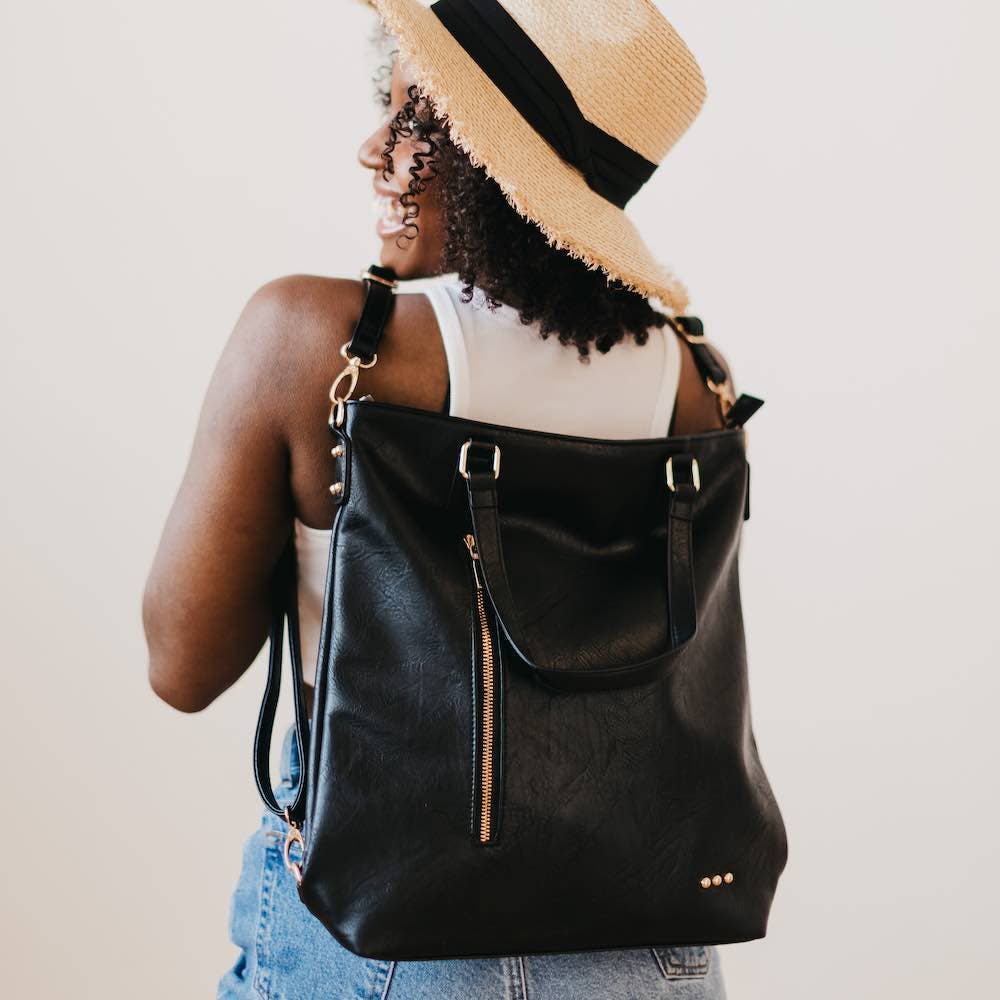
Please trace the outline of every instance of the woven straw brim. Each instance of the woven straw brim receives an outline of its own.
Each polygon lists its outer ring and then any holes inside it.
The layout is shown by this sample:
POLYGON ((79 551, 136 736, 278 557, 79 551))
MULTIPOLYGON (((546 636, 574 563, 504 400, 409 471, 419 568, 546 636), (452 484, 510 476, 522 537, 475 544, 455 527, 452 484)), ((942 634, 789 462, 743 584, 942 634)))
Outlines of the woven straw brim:
POLYGON ((515 210, 541 228, 549 243, 645 296, 657 298, 668 313, 683 314, 689 300, 685 289, 669 270, 657 261, 628 215, 591 189, 579 171, 568 165, 524 119, 434 15, 417 0, 371 0, 388 30, 397 40, 401 56, 408 63, 417 84, 447 121, 451 140, 495 180, 515 210))

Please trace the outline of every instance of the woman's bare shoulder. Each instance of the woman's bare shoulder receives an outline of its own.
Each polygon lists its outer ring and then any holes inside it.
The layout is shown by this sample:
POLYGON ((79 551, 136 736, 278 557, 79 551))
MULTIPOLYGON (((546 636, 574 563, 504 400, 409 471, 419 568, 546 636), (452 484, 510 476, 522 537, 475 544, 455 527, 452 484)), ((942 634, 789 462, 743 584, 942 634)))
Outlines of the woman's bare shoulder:
MULTIPOLYGON (((258 356, 258 368, 262 352, 266 359, 259 377, 269 370, 274 376, 261 380, 277 411, 281 411, 288 436, 293 439, 302 425, 314 426, 316 407, 326 400, 330 384, 345 363, 339 352, 350 341, 365 302, 366 288, 361 280, 305 274, 290 274, 269 281, 255 292, 248 307, 258 315, 254 327, 266 329, 269 343, 258 356)), ((370 393, 378 399, 432 409, 440 407, 447 385, 447 365, 432 306, 424 295, 397 295, 378 350, 378 365, 363 371, 355 395, 370 393)))
POLYGON ((360 280, 300 273, 280 276, 261 285, 252 295, 246 305, 237 327, 247 331, 257 343, 240 352, 246 364, 254 366, 262 390, 275 404, 275 409, 291 416, 303 394, 312 388, 310 378, 329 381, 335 368, 340 347, 349 340, 364 299, 364 286, 360 280))
POLYGON ((287 349, 298 346, 307 350, 315 346, 317 330, 333 336, 341 333, 341 340, 349 339, 352 321, 360 311, 364 298, 364 287, 361 280, 299 273, 281 276, 265 283, 253 294, 247 307, 255 310, 263 320, 279 333, 281 343, 287 349))

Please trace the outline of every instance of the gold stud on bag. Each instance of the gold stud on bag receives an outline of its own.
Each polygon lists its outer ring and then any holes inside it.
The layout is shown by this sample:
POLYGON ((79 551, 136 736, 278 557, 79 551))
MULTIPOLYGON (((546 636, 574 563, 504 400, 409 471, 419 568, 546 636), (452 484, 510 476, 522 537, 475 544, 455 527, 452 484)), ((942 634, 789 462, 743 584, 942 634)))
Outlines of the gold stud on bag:
POLYGON ((735 879, 733 872, 726 872, 724 875, 718 874, 711 876, 706 876, 701 879, 699 883, 702 889, 708 889, 725 885, 731 885, 735 879))

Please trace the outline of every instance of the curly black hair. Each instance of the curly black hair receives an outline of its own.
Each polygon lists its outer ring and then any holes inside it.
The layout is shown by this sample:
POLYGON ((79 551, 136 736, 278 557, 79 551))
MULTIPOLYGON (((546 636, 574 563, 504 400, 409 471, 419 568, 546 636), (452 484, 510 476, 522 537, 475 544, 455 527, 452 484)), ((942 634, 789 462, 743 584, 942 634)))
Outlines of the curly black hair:
MULTIPOLYGON (((540 228, 517 213, 495 181, 450 139, 446 120, 437 114, 431 98, 411 85, 408 98, 388 122, 389 135, 382 153, 384 177, 394 172, 392 153, 401 136, 412 137, 417 147, 407 189, 399 198, 404 207, 404 230, 396 239, 414 240, 418 232, 419 197, 433 182, 442 208, 446 235, 440 270, 459 274, 464 301, 471 301, 474 286, 481 289, 491 310, 505 303, 516 310, 523 325, 538 322, 541 337, 555 335, 562 344, 576 346, 581 362, 588 362, 591 347, 604 354, 630 334, 640 346, 647 341, 650 327, 662 327, 668 320, 645 297, 549 243, 540 228)), ((373 78, 377 98, 386 110, 391 104, 388 83, 392 64, 380 66, 373 78)))

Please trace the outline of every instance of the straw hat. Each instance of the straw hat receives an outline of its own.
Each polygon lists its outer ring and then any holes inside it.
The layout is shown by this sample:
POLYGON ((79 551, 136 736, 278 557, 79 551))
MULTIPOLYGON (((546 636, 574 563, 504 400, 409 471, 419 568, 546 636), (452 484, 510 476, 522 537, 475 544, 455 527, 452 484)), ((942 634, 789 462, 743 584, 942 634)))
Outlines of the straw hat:
POLYGON ((687 294, 677 279, 655 258, 622 208, 696 118, 707 93, 700 68, 680 36, 650 0, 490 0, 440 0, 427 6, 417 0, 370 0, 415 76, 415 82, 447 120, 451 139, 495 180, 515 210, 538 225, 550 243, 679 314, 687 307, 687 294))

